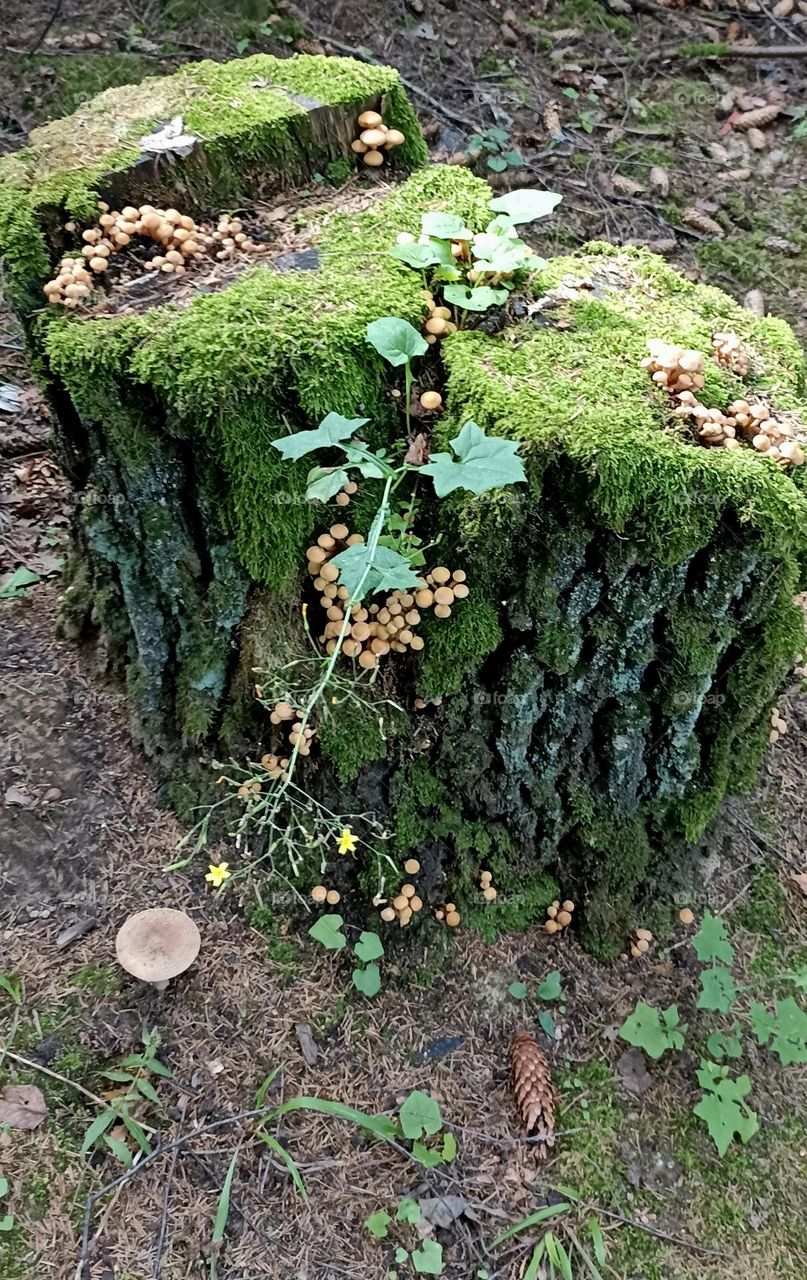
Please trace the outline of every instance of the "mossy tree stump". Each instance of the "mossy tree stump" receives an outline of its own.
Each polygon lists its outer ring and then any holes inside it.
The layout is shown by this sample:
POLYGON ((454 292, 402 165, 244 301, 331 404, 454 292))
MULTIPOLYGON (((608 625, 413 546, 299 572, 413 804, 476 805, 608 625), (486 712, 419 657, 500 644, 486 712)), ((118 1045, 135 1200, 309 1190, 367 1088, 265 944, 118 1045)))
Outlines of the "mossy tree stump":
MULTIPOLYGON (((653 337, 710 353, 715 331, 734 331, 751 350, 751 371, 742 379, 708 358, 704 401, 717 407, 753 391, 789 411, 803 407, 804 369, 799 345, 783 321, 751 315, 718 290, 690 284, 650 254, 601 246, 549 264, 530 288, 553 305, 450 335, 431 366, 443 378, 446 411, 433 425, 433 444, 442 448, 466 420, 520 442, 529 484, 475 498, 458 496, 420 508, 424 536, 439 543, 441 561, 464 567, 471 590, 446 621, 429 620, 422 655, 390 659, 361 702, 331 711, 318 726, 318 747, 305 766, 307 785, 339 812, 374 811, 391 824, 396 856, 416 851, 435 900, 447 895, 486 932, 540 915, 558 883, 584 905, 587 939, 604 956, 620 950, 642 895, 668 901, 692 874, 697 847, 726 794, 752 787, 768 740, 770 708, 805 640, 794 594, 801 588, 807 538, 804 467, 786 472, 750 449, 708 450, 692 440, 640 363, 653 337), (483 906, 478 868, 491 868, 500 897, 483 906), (414 699, 444 699, 417 710, 414 699)), ((75 488, 74 542, 64 600, 65 626, 75 635, 92 625, 127 682, 136 733, 181 809, 198 793, 211 757, 270 750, 272 728, 253 710, 254 671, 265 684, 308 649, 299 607, 305 596, 305 547, 338 516, 366 533, 377 499, 369 481, 348 510, 305 501, 306 463, 287 464, 270 445, 281 434, 315 424, 330 411, 370 417, 369 442, 400 453, 406 435, 394 380, 364 338, 368 322, 389 314, 420 325, 425 309, 420 276, 387 255, 400 232, 419 233, 424 210, 451 210, 477 229, 488 221, 489 188, 462 168, 421 168, 426 148, 394 72, 339 59, 254 57, 224 67, 201 63, 167 79, 101 95, 81 115, 35 133, 30 150, 1 161, 0 233, 9 283, 58 417, 57 447, 75 488), (41 285, 69 244, 64 221, 92 222, 98 201, 169 204, 197 216, 254 202, 325 171, 346 173, 357 113, 375 106, 408 137, 396 161, 400 185, 381 184, 364 208, 315 214, 306 271, 268 259, 211 293, 198 290, 125 312, 41 310, 41 285), (186 158, 144 162, 135 140, 176 114, 200 141, 186 158)))

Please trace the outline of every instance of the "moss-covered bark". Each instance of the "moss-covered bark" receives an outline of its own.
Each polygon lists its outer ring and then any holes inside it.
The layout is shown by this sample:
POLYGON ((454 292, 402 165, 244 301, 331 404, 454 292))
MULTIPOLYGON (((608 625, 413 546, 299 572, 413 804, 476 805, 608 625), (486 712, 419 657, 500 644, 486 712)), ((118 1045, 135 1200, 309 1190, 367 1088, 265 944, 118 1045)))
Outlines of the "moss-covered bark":
MULTIPOLYGON (((649 337, 710 351, 714 331, 733 329, 753 352, 752 371, 743 383, 718 364, 708 364, 705 403, 722 406, 742 392, 766 393, 782 408, 799 409, 804 392, 802 355, 787 325, 743 311, 719 291, 689 284, 647 253, 592 246, 586 254, 552 262, 532 284, 535 296, 565 284, 565 299, 490 333, 462 330, 440 344, 447 408, 434 433, 441 445, 467 420, 519 441, 529 480, 525 487, 420 507, 424 537, 439 540, 440 558, 465 568, 471 590, 446 622, 428 621, 422 657, 390 658, 379 682, 325 709, 305 783, 336 812, 375 812, 394 832, 394 854, 418 853, 426 887, 444 889, 483 930, 514 926, 541 912, 557 886, 584 903, 587 940, 605 957, 621 946, 639 899, 664 900, 690 875, 699 843, 725 795, 752 786, 767 740, 769 709, 805 637, 794 602, 807 549, 804 467, 787 473, 753 450, 708 450, 691 441, 640 364, 649 337), (480 865, 492 869, 500 897, 483 911, 476 880, 480 865)), ((386 253, 401 231, 418 233, 424 209, 452 210, 475 228, 487 222, 488 187, 462 169, 422 169, 362 212, 328 215, 314 233, 317 271, 255 269, 219 293, 136 315, 29 315, 30 336, 58 411, 58 441, 76 491, 75 547, 65 594, 65 625, 76 633, 91 620, 127 681, 137 734, 184 806, 200 789, 200 757, 269 749, 272 730, 253 710, 255 670, 270 687, 289 663, 309 653, 300 615, 306 547, 335 514, 303 500, 307 464, 286 465, 270 443, 334 411, 371 417, 370 440, 399 451, 406 431, 383 365, 364 339, 368 322, 388 314, 419 324, 424 308, 421 278, 386 253)), ((228 107, 218 142, 208 116, 204 179, 180 166, 174 196, 203 204, 306 172, 316 129, 285 95, 271 121, 228 107)), ((329 61, 297 59, 276 66, 251 58, 235 66, 184 73, 180 95, 203 82, 207 93, 232 94, 232 77, 263 72, 288 89, 292 74, 345 111, 316 142, 315 154, 345 152, 355 106, 383 98, 410 134, 409 163, 422 159, 422 141, 392 73, 329 61)), ((41 173, 5 225, 5 247, 23 297, 30 296, 41 268, 19 246, 58 251, 42 201, 41 173)), ((369 481, 346 514, 352 529, 366 533, 376 499, 369 481)), ((109 156, 59 182, 64 212, 67 186, 90 192, 109 156)), ((154 200, 141 166, 119 164, 114 181, 154 200)))

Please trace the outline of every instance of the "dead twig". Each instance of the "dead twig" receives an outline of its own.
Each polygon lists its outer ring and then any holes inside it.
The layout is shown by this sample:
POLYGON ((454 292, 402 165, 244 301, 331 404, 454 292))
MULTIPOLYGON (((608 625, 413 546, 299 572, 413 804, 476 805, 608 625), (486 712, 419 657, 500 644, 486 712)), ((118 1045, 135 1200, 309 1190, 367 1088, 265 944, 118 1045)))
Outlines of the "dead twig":
MULTIPOLYGON (((464 126, 475 132, 478 127, 477 123, 453 110, 427 93, 422 87, 399 74, 400 82, 413 94, 429 106, 434 115, 464 126)), ((374 58, 369 57, 365 50, 352 47, 322 32, 312 32, 315 38, 325 44, 329 44, 341 53, 371 65, 382 65, 374 58)))
POLYGON ((627 1217, 617 1212, 606 1209, 597 1204, 587 1203, 586 1207, 594 1213, 601 1214, 626 1226, 642 1231, 667 1242, 686 1249, 697 1252, 705 1256, 724 1258, 726 1254, 720 1251, 714 1250, 687 1240, 674 1234, 665 1232, 649 1225, 627 1217))

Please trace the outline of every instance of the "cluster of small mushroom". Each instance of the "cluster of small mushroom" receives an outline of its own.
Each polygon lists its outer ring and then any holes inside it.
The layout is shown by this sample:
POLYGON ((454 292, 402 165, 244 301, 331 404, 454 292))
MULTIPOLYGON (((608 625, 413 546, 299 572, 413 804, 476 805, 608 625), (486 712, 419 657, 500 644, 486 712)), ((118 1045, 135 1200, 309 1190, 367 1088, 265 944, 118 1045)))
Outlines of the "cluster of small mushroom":
MULTIPOLYGON (((428 314, 423 326, 423 334, 428 344, 433 345, 441 338, 457 331, 457 325, 452 320, 452 312, 448 307, 437 304, 431 291, 426 291, 425 297, 428 314)), ((399 243, 415 238, 403 233, 398 238, 399 243)))
POLYGON ((702 389, 704 385, 703 367, 704 359, 703 354, 695 350, 687 349, 656 339, 649 339, 647 345, 650 355, 641 361, 641 366, 647 369, 655 383, 666 388, 671 394, 702 389))
POLYGON ((237 794, 240 798, 245 799, 251 795, 260 793, 261 789, 261 785, 259 781, 251 781, 253 782, 244 783, 239 786, 237 790, 237 794))
POLYGON ((335 501, 338 506, 346 506, 350 504, 351 498, 358 490, 358 485, 354 482, 348 482, 335 496, 335 501))
POLYGON ((675 412, 680 416, 694 419, 698 428, 698 436, 702 443, 712 446, 738 449, 743 441, 785 467, 800 465, 804 462, 807 443, 807 431, 795 415, 778 412, 762 401, 751 402, 741 399, 731 402, 726 413, 718 409, 708 409, 687 392, 679 396, 680 406, 675 412))
POLYGON ((289 758, 285 756, 281 757, 276 753, 265 753, 261 759, 261 764, 271 780, 283 779, 284 781, 288 778, 286 771, 289 764, 289 758))
POLYGON ((787 733, 788 727, 778 708, 773 708, 770 720, 771 728, 769 735, 769 741, 772 745, 776 743, 780 737, 787 733))
MULTIPOLYGON (((73 309, 90 296, 93 275, 100 276, 109 269, 112 257, 130 245, 134 237, 139 236, 152 241, 163 249, 144 263, 145 270, 182 276, 189 265, 213 251, 218 259, 230 258, 238 251, 254 251, 259 248, 244 231, 241 220, 222 215, 214 232, 173 208, 163 209, 147 204, 126 207, 120 211, 111 209, 106 202, 100 201, 97 206, 101 212, 97 224, 82 231, 83 246, 80 257, 63 256, 56 278, 46 283, 43 290, 49 301, 73 309)), ((77 223, 70 221, 65 224, 65 231, 76 233, 77 223)))
POLYGON ((543 927, 548 934, 554 934, 561 931, 570 925, 575 905, 573 901, 565 900, 561 904, 560 900, 555 900, 547 909, 547 919, 543 927))
POLYGON ((494 901, 497 896, 497 890, 492 884, 492 872, 483 869, 480 874, 480 886, 485 901, 490 902, 494 901))
MULTIPOLYGON (((355 605, 350 612, 350 627, 342 646, 345 656, 356 660, 363 669, 372 670, 389 652, 421 651, 425 645, 423 639, 415 630, 421 621, 421 611, 432 606, 436 617, 450 617, 453 600, 468 596, 464 570, 453 571, 438 565, 414 593, 396 590, 387 596, 384 604, 355 605)), ((334 652, 345 621, 345 604, 349 596, 347 587, 338 585, 339 571, 329 560, 344 548, 365 541, 361 534, 350 534, 346 525, 336 523, 307 550, 308 572, 314 579, 314 585, 321 593, 321 603, 328 619, 319 640, 329 654, 334 652)))
POLYGON ((748 374, 751 360, 751 354, 746 344, 735 334, 731 332, 716 332, 713 336, 713 345, 714 357, 718 363, 728 368, 737 376, 744 377, 748 374))
MULTIPOLYGON (((422 911, 424 904, 422 899, 417 893, 416 886, 411 883, 406 883, 401 886, 400 893, 380 911, 381 919, 388 923, 397 920, 401 927, 407 926, 411 921, 414 915, 422 911)), ((420 869, 420 863, 415 859, 408 859, 404 864, 404 870, 411 875, 415 875, 420 869)))
MULTIPOLYGON (((657 384, 665 387, 677 400, 676 415, 694 423, 699 442, 706 446, 739 450, 745 442, 786 468, 804 463, 807 444, 807 430, 795 414, 776 411, 761 400, 738 399, 731 403, 726 411, 705 406, 694 393, 704 387, 703 358, 701 353, 651 338, 647 344, 651 355, 641 362, 657 384)), ((747 356, 735 334, 715 334, 715 355, 719 362, 731 365, 735 372, 747 371, 747 356)))
POLYGON ((649 950, 653 937, 652 933, 648 930, 643 928, 639 928, 634 931, 629 940, 629 948, 631 956, 636 958, 644 954, 649 950))
POLYGON ((288 701, 282 700, 275 704, 270 714, 270 720, 272 724, 278 726, 284 723, 291 722, 289 733, 289 741, 292 748, 297 747, 298 754, 305 756, 310 755, 310 744, 315 734, 315 730, 302 724, 303 713, 294 709, 288 701))
POLYGON ((340 901, 341 895, 336 889, 328 889, 323 885, 317 885, 312 888, 310 896, 315 903, 320 904, 335 905, 340 901))
POLYGON ((364 164, 370 167, 380 167, 384 161, 384 151, 388 152, 403 144, 405 136, 401 131, 384 125, 382 115, 376 111, 368 110, 359 115, 357 123, 361 131, 358 138, 351 144, 353 152, 361 156, 364 164))
POLYGON ((435 909, 434 915, 436 920, 440 922, 445 922, 446 925, 452 928, 456 927, 460 924, 461 918, 455 904, 451 902, 446 902, 435 909))

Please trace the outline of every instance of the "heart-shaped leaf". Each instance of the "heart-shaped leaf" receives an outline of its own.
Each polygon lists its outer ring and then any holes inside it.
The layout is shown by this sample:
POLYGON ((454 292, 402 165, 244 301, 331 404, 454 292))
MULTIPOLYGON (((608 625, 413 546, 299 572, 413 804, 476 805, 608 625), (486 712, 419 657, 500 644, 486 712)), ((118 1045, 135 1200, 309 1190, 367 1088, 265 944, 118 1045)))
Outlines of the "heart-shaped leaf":
POLYGON ((445 240, 452 239, 470 240, 474 233, 466 227, 462 218, 456 214, 438 211, 434 211, 422 214, 422 229, 424 234, 445 240))
POLYGON ((329 950, 342 950, 346 945, 347 939, 342 931, 343 919, 339 914, 327 914, 320 917, 308 931, 309 936, 329 950))
POLYGON ((492 199, 489 203, 489 208, 495 212, 503 213, 515 224, 525 223, 550 215, 563 198, 560 194, 532 189, 518 189, 492 199))
POLYGON ((371 963, 362 968, 358 968, 353 971, 352 977, 355 988, 370 999, 377 994, 381 987, 381 979, 379 967, 376 963, 371 963))
POLYGON ((359 961, 366 963, 381 958, 384 954, 384 947, 377 933, 363 930, 354 946, 354 954, 359 961))
POLYGON ((428 344, 416 328, 403 319, 390 317, 386 317, 368 324, 366 331, 366 340, 389 363, 394 366, 407 364, 414 357, 423 355, 428 349, 428 344))
POLYGON ((410 1139, 419 1139, 425 1134, 436 1134, 442 1127, 442 1120, 439 1105, 436 1100, 420 1090, 414 1090, 407 1098, 400 1109, 399 1118, 403 1135, 410 1139))
POLYGON ((453 305, 469 311, 480 312, 485 311, 496 305, 501 305, 509 295, 507 289, 484 286, 471 287, 463 284, 450 284, 445 287, 443 294, 445 301, 453 305))

